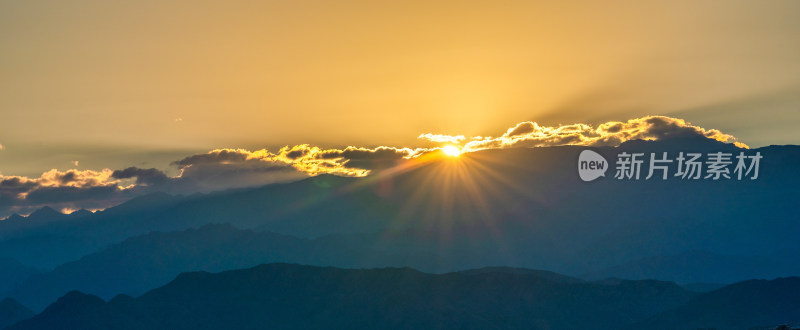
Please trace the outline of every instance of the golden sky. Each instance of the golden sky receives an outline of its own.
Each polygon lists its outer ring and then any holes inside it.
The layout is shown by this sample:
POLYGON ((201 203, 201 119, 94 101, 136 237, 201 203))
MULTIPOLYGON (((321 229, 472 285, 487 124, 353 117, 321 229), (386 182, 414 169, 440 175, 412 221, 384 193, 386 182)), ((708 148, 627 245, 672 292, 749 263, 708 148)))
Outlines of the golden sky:
POLYGON ((242 1, 116 1, 94 0, 56 1, 0 1, 0 168, 2 174, 33 174, 77 160, 94 168, 150 163, 164 165, 176 155, 222 148, 258 148, 307 143, 326 147, 363 146, 419 147, 422 133, 474 136, 495 134, 522 121, 535 121, 544 125, 583 123, 595 125, 611 120, 624 120, 650 115, 667 115, 730 134, 751 146, 800 143, 800 37, 800 1, 483 1, 242 1))

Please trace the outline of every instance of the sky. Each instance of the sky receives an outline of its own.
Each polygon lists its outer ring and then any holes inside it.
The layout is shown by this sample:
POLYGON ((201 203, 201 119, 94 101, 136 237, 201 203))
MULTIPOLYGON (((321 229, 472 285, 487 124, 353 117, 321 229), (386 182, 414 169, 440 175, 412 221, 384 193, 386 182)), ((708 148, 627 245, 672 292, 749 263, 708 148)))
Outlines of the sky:
MULTIPOLYGON (((591 144, 608 132, 597 132, 618 122, 637 127, 652 115, 669 117, 658 123, 728 142, 741 142, 751 147, 800 143, 800 37, 800 1, 614 1, 599 3, 580 1, 243 1, 76 1, 0 0, 0 172, 5 180, 39 182, 26 188, 69 186, 69 182, 49 180, 72 171, 86 176, 85 187, 133 185, 139 176, 114 172, 131 168, 156 170, 170 180, 182 175, 186 159, 232 149, 231 156, 263 152, 241 162, 264 161, 296 170, 269 174, 267 181, 290 180, 316 171, 287 158, 281 150, 358 150, 410 157, 446 143, 430 136, 465 136, 455 142, 464 147, 484 141, 501 141, 514 128, 550 128, 551 142, 591 144), (564 140, 561 133, 582 136, 564 140)), ((216 189, 219 183, 197 181, 179 191, 216 189)), ((21 194, 15 185, 9 196, 21 194)), ((16 196, 5 204, 17 206, 16 196)), ((109 202, 91 204, 100 209, 109 202)))

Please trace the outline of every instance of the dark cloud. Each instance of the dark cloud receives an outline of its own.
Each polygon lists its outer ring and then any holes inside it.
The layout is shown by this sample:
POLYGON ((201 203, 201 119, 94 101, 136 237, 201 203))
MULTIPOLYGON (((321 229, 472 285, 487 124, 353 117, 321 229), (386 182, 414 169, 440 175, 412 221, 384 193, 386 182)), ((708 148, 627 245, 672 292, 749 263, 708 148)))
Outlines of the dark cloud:
POLYGON ((0 194, 17 194, 25 192, 38 185, 34 180, 28 180, 27 178, 15 177, 8 177, 0 182, 0 194))
POLYGON ((63 203, 70 203, 84 201, 99 201, 113 199, 114 195, 119 191, 118 187, 113 185, 107 186, 80 187, 68 186, 51 187, 46 186, 40 187, 28 193, 25 198, 27 202, 33 205, 45 205, 63 203))
POLYGON ((147 169, 135 167, 114 171, 113 177, 119 179, 136 179, 136 186, 130 189, 138 191, 152 191, 157 190, 172 193, 183 193, 206 192, 217 190, 255 186, 278 182, 285 182, 301 179, 309 175, 297 170, 289 163, 278 160, 277 156, 264 150, 253 152, 242 149, 218 149, 201 154, 193 155, 171 163, 179 168, 180 174, 174 177, 169 177, 162 171, 152 168, 147 169))
POLYGON ((217 149, 204 154, 199 154, 190 156, 172 163, 173 165, 184 166, 207 163, 221 163, 230 162, 234 163, 246 161, 250 153, 248 151, 241 149, 217 149))
POLYGON ((286 157, 290 159, 295 159, 299 158, 308 154, 308 150, 292 150, 286 154, 286 157))
POLYGON ((345 160, 346 167, 357 168, 369 170, 373 170, 393 166, 398 162, 415 155, 422 150, 401 149, 389 147, 378 147, 373 149, 350 147, 335 152, 338 156, 345 160))
POLYGON ((136 178, 136 185, 163 185, 170 181, 170 178, 163 172, 157 169, 153 168, 146 169, 134 167, 129 167, 122 170, 116 170, 112 173, 112 177, 118 179, 125 179, 136 178))

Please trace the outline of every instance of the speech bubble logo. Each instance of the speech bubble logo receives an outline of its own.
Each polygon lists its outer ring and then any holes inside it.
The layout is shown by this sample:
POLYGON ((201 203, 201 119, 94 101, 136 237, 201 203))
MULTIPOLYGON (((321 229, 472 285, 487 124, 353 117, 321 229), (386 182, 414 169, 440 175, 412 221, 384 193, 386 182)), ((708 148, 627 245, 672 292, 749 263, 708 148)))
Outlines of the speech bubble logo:
POLYGON ((598 177, 605 176, 605 173, 608 168, 608 163, 603 156, 591 150, 584 150, 579 154, 578 167, 578 172, 581 180, 588 182, 597 179, 598 177))

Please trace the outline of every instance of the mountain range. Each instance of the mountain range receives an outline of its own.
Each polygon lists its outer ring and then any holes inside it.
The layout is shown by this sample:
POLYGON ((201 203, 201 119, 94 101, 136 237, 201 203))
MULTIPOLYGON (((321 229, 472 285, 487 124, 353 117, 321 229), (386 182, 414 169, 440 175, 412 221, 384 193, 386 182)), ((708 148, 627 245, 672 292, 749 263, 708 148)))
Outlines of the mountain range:
POLYGON ((578 154, 587 148, 573 146, 488 150, 464 154, 457 158, 406 161, 363 178, 321 175, 296 182, 186 196, 157 193, 141 196, 114 207, 95 213, 83 210, 67 216, 47 207, 27 216, 13 215, 0 223, 0 260, 9 265, 0 274, 1 292, 37 312, 73 289, 108 300, 120 293, 136 297, 184 272, 201 271, 217 272, 275 262, 352 268, 409 267, 436 274, 494 266, 543 269, 591 281, 613 278, 632 280, 654 279, 714 288, 751 279, 770 279, 800 274, 800 251, 794 242, 800 235, 799 217, 794 206, 798 197, 800 150, 799 146, 770 146, 747 151, 709 139, 697 140, 629 141, 618 147, 589 148, 609 159, 610 168, 604 177, 592 182, 582 182, 577 174, 578 154), (763 155, 757 180, 689 180, 673 177, 667 180, 615 180, 613 164, 620 153, 702 152, 708 153, 720 151, 763 155))
POLYGON ((704 294, 691 292, 673 283, 649 280, 630 281, 588 282, 547 272, 508 268, 492 268, 441 274, 423 273, 410 268, 352 269, 304 266, 289 264, 266 264, 251 268, 217 273, 199 272, 183 273, 167 284, 137 297, 119 295, 107 302, 96 296, 73 291, 60 298, 40 314, 9 327, 14 330, 31 329, 304 329, 316 328, 337 329, 466 329, 642 329, 678 329, 689 328, 746 329, 756 326, 774 326, 800 318, 800 300, 795 299, 800 291, 800 278, 785 278, 768 281, 746 281, 704 294))

